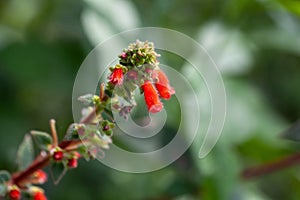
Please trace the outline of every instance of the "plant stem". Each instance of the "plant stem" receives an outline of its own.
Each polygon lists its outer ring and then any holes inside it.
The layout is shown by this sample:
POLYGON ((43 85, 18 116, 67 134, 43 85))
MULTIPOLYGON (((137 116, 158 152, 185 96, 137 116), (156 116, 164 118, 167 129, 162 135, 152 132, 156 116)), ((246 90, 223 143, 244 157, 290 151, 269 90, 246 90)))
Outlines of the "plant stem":
POLYGON ((103 82, 100 86, 100 95, 99 96, 101 101, 104 99, 105 95, 105 85, 103 82))
POLYGON ((28 168, 23 171, 22 171, 18 173, 13 174, 12 179, 14 184, 19 185, 17 186, 21 187, 23 186, 22 183, 27 177, 33 174, 36 170, 41 169, 48 165, 48 164, 50 160, 50 154, 43 152, 38 156, 28 168))
POLYGON ((286 157, 279 160, 264 164, 259 166, 253 167, 246 169, 242 172, 241 177, 244 179, 249 179, 261 176, 280 170, 294 165, 300 163, 300 153, 297 153, 286 157))
POLYGON ((53 142, 53 147, 56 147, 58 144, 57 132, 56 130, 55 123, 56 123, 54 119, 51 119, 50 121, 50 125, 51 131, 53 142))

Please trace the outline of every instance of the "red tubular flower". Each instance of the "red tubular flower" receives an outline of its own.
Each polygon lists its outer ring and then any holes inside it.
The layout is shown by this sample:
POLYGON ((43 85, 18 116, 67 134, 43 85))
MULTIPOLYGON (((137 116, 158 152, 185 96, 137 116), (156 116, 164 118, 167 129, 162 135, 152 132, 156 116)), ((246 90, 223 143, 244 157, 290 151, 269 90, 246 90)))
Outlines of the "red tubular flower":
POLYGON ((114 85, 121 85, 123 82, 124 75, 123 73, 123 69, 121 68, 115 68, 112 72, 109 78, 110 83, 112 83, 114 85))
POLYGON ((145 83, 141 86, 144 92, 144 98, 148 108, 148 111, 152 113, 160 112, 162 110, 163 106, 163 105, 160 100, 158 96, 157 92, 153 85, 150 81, 145 81, 145 83))
POLYGON ((122 52, 121 54, 121 58, 124 59, 126 59, 127 55, 126 52, 122 52))
POLYGON ((154 74, 153 76, 158 80, 155 83, 155 87, 156 87, 161 98, 167 100, 171 98, 171 95, 175 94, 175 92, 174 88, 170 86, 168 78, 165 73, 161 70, 156 70, 153 72, 154 74))
POLYGON ((21 193, 19 189, 15 188, 14 188, 10 190, 9 193, 9 198, 12 200, 20 200, 21 198, 21 193))
POLYGON ((44 171, 39 169, 40 170, 36 170, 38 171, 34 172, 31 182, 31 183, 36 184, 42 184, 46 182, 48 177, 47 176, 47 175, 44 171))
POLYGON ((47 200, 47 198, 43 192, 42 191, 39 191, 35 192, 33 196, 33 200, 47 200))

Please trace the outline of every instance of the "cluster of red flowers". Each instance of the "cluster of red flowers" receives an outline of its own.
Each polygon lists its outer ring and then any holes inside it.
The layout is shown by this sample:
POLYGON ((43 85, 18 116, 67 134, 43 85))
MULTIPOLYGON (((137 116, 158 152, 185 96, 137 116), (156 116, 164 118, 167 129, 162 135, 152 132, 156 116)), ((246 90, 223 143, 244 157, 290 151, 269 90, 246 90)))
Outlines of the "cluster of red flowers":
MULTIPOLYGON (((173 94, 175 94, 175 91, 173 87, 171 87, 167 76, 166 75, 161 69, 154 69, 156 70, 151 70, 152 74, 152 80, 154 81, 146 80, 145 80, 141 87, 144 93, 144 98, 149 112, 154 113, 160 112, 162 110, 163 106, 162 101, 161 103, 160 98, 167 100, 170 99, 173 94)), ((124 77, 124 73, 122 68, 115 68, 112 72, 109 78, 110 83, 114 85, 121 85, 123 82, 124 77)), ((128 73, 132 72, 133 71, 129 71, 128 73)), ((130 73, 130 77, 132 76, 130 73)))
POLYGON ((78 165, 78 159, 82 156, 77 152, 76 151, 69 153, 71 152, 66 153, 61 150, 62 149, 56 148, 52 153, 52 158, 57 162, 62 162, 66 160, 68 168, 76 168, 78 165))
MULTIPOLYGON (((136 42, 129 45, 127 49, 124 49, 122 53, 119 56, 120 59, 118 64, 111 68, 110 67, 111 73, 109 79, 108 90, 111 95, 114 91, 117 96, 121 96, 128 103, 130 108, 135 106, 133 95, 134 95, 134 91, 138 86, 144 95, 145 102, 150 113, 155 113, 160 112, 163 108, 163 104, 160 99, 169 100, 175 92, 174 88, 170 86, 170 83, 166 75, 159 67, 159 63, 157 59, 160 55, 156 53, 153 43, 147 41, 143 42, 137 40, 136 42), (113 89, 117 89, 113 91, 113 89)), ((124 114, 123 110, 129 106, 123 105, 114 105, 114 108, 118 109, 121 116, 124 114)))
MULTIPOLYGON (((48 177, 46 173, 42 170, 38 168, 32 175, 28 177, 24 183, 26 182, 26 185, 30 185, 30 187, 23 187, 21 184, 21 188, 16 185, 12 185, 8 186, 8 196, 10 200, 19 200, 22 198, 22 194, 23 192, 30 195, 31 196, 33 200, 47 200, 47 198, 44 193, 44 191, 40 188, 35 186, 31 186, 31 184, 43 184, 47 181, 48 177)), ((78 164, 78 160, 81 156, 77 151, 67 152, 65 152, 58 147, 55 147, 51 152, 52 158, 54 162, 65 162, 69 169, 70 168, 76 168, 78 164)))
POLYGON ((154 113, 162 111, 163 105, 160 100, 159 97, 166 100, 170 99, 173 94, 175 94, 175 91, 173 87, 171 87, 168 79, 165 73, 161 70, 153 70, 152 75, 154 82, 154 86, 151 81, 145 81, 145 82, 142 86, 144 93, 145 102, 146 102, 149 112, 154 113))
MULTIPOLYGON (((40 170, 35 171, 28 180, 31 184, 44 184, 47 180, 47 175, 44 171, 39 169, 40 170)), ((32 198, 34 200, 47 200, 47 198, 44 193, 44 192, 41 188, 33 186, 26 190, 25 190, 32 198)), ((13 185, 8 187, 8 195, 10 199, 11 200, 20 200, 22 197, 22 193, 20 188, 16 185, 13 185)))

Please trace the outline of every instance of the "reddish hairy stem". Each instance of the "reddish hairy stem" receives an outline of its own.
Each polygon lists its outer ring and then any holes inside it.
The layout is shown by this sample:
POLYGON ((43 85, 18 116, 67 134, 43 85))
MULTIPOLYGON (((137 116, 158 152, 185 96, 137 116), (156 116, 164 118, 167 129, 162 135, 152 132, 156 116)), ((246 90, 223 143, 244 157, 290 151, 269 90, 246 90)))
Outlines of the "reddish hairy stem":
POLYGON ((284 158, 280 160, 275 161, 258 166, 249 168, 244 170, 241 175, 243 179, 249 179, 257 177, 264 175, 280 170, 294 165, 300 163, 300 153, 296 153, 296 154, 291 155, 284 158))
POLYGON ((50 160, 50 154, 46 154, 46 152, 44 156, 42 152, 33 162, 27 169, 18 173, 13 174, 12 179, 14 184, 19 185, 17 186, 22 187, 22 182, 29 176, 33 174, 36 170, 41 169, 48 165, 48 164, 50 160))
MULTIPOLYGON (((68 145, 63 147, 64 150, 67 151, 73 151, 77 149, 79 145, 84 144, 85 141, 86 143, 86 140, 74 140, 72 141, 67 141, 65 142, 69 142, 68 145)), ((62 149, 63 144, 62 142, 61 145, 59 145, 62 149)))
POLYGON ((63 141, 58 145, 61 149, 65 149, 64 150, 70 147, 70 146, 73 147, 76 145, 77 146, 83 142, 80 140, 65 140, 67 141, 63 141))

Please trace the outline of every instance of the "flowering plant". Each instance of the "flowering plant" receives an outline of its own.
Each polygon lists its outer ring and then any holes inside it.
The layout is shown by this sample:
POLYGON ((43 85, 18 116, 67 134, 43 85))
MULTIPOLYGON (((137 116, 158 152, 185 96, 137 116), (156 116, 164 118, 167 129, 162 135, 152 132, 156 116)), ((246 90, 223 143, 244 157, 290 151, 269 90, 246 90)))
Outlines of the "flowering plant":
POLYGON ((78 159, 82 157, 88 160, 104 155, 104 149, 108 149, 112 139, 113 131, 115 124, 112 113, 116 112, 124 118, 128 118, 133 108, 137 105, 134 97, 134 91, 139 88, 144 97, 149 113, 155 113, 159 112, 164 108, 161 99, 169 100, 175 92, 166 75, 159 67, 159 63, 157 59, 160 55, 155 52, 153 43, 137 41, 132 44, 119 55, 119 63, 110 68, 110 73, 108 77, 108 82, 100 84, 100 91, 99 95, 93 94, 87 94, 78 98, 82 102, 87 106, 82 113, 82 118, 80 122, 71 124, 68 129, 63 141, 59 142, 55 125, 55 120, 50 120, 51 134, 39 131, 32 131, 26 135, 18 150, 17 155, 18 171, 13 173, 3 170, 0 171, 0 198, 5 198, 13 200, 18 200, 22 198, 27 198, 37 200, 43 200, 47 199, 42 188, 37 186, 46 182, 49 176, 42 170, 49 165, 51 176, 55 183, 58 183, 68 170, 76 168, 78 164, 78 159), (38 152, 37 156, 33 152, 38 152))

